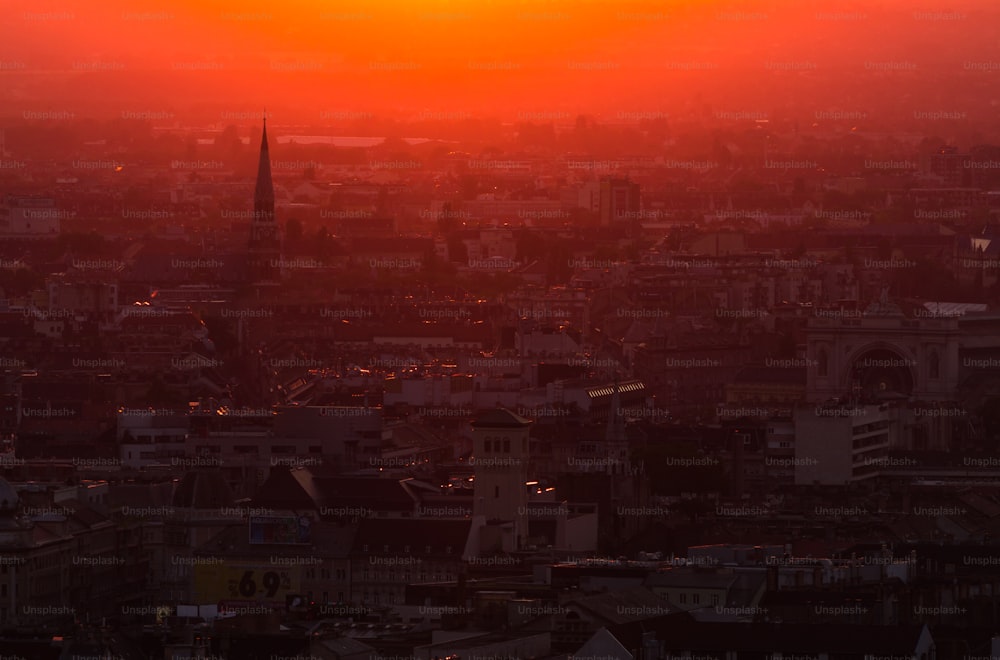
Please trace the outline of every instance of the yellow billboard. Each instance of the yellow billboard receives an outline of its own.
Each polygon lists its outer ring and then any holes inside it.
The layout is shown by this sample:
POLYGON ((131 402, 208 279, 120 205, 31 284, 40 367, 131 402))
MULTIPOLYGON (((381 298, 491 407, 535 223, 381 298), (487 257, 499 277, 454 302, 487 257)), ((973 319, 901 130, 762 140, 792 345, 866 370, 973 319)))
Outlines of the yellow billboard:
POLYGON ((194 594, 198 603, 205 604, 217 603, 269 605, 275 607, 284 607, 286 596, 300 592, 301 566, 281 566, 259 561, 227 561, 214 564, 195 564, 194 569, 194 594))

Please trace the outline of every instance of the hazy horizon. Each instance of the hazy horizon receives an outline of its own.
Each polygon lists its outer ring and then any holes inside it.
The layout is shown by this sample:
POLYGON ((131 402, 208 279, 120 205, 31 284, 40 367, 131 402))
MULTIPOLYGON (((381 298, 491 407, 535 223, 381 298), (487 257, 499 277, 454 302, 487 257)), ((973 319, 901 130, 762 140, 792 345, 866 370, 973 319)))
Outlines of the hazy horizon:
POLYGON ((264 2, 137 3, 114 1, 92 7, 52 3, 25 5, 7 2, 0 8, 0 20, 14 28, 0 47, 0 116, 52 112, 108 119, 127 113, 169 113, 183 122, 266 109, 276 122, 310 124, 355 115, 378 115, 395 119, 491 117, 548 121, 584 114, 613 119, 623 113, 775 113, 800 106, 870 113, 870 120, 892 120, 892 111, 966 111, 971 122, 990 123, 998 101, 981 98, 1000 67, 997 41, 1000 9, 986 2, 960 2, 944 11, 927 3, 866 5, 823 2, 542 2, 357 2, 332 6, 299 0, 276 6, 264 2))

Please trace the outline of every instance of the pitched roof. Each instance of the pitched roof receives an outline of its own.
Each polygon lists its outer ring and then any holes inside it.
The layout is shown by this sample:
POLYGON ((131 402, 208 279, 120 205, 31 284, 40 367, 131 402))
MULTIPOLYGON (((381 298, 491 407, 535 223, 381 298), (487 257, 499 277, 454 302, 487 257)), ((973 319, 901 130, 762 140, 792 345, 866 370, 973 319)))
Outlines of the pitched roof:
POLYGON ((505 408, 496 408, 484 412, 477 416, 471 425, 475 428, 520 428, 529 425, 533 422, 505 408))
POLYGON ((360 477, 322 474, 320 470, 309 466, 289 470, 273 469, 270 476, 253 498, 254 505, 282 509, 299 509, 330 510, 335 516, 337 510, 365 509, 374 513, 402 513, 415 511, 416 500, 403 485, 402 480, 367 476, 360 477))
POLYGON ((203 508, 212 509, 233 504, 235 498, 220 469, 197 469, 189 471, 185 474, 175 490, 173 501, 174 506, 185 508, 203 508))
POLYGON ((606 624, 617 624, 651 618, 679 612, 677 608, 662 599, 645 587, 634 587, 570 600, 565 604, 567 608, 578 608, 587 612, 606 624))

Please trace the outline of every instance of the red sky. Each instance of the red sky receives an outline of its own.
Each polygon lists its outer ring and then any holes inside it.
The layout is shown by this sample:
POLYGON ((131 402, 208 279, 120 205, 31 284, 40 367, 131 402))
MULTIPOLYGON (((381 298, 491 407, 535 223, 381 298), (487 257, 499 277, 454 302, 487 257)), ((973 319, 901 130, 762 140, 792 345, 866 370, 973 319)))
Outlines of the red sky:
POLYGON ((39 2, 0 0, 0 23, 6 27, 0 46, 0 100, 6 108, 52 109, 114 115, 121 110, 239 112, 267 105, 272 113, 306 121, 326 110, 464 113, 652 111, 704 93, 751 111, 755 91, 781 84, 782 68, 825 77, 834 88, 871 74, 866 62, 914 62, 920 78, 936 70, 961 69, 964 61, 1000 61, 1000 21, 993 1, 839 2, 800 0, 659 0, 284 0, 277 2, 214 0, 43 0, 39 2))

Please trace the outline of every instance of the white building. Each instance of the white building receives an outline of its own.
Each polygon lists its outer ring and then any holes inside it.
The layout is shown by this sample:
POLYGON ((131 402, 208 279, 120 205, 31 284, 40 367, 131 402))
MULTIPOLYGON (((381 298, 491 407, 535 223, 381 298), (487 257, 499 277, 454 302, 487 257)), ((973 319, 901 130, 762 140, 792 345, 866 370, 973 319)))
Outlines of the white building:
POLYGON ((478 549, 479 554, 494 554, 500 551, 509 552, 523 548, 528 534, 528 507, 527 464, 529 453, 528 435, 531 421, 504 409, 497 408, 480 415, 473 424, 474 447, 472 460, 475 471, 475 480, 473 514, 474 527, 479 528, 478 549))
POLYGON ((116 439, 119 445, 119 455, 123 468, 141 468, 152 465, 167 464, 173 459, 184 458, 185 442, 189 428, 186 412, 161 409, 134 409, 124 408, 118 411, 116 439))

